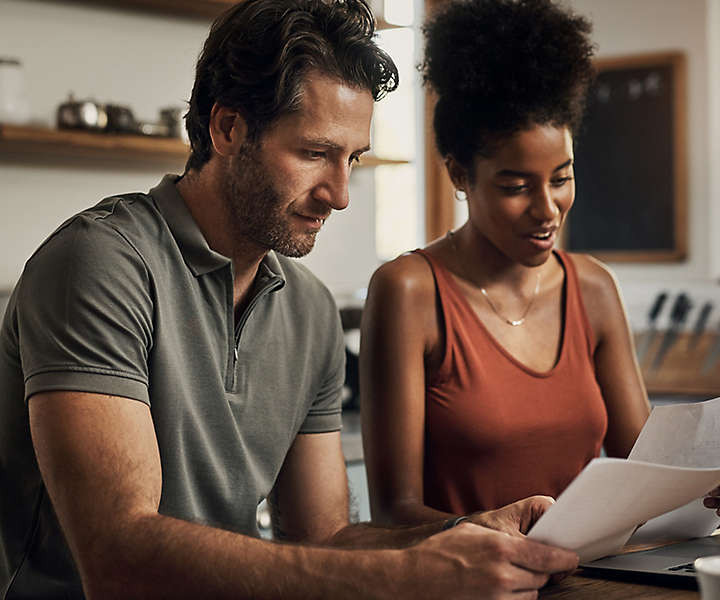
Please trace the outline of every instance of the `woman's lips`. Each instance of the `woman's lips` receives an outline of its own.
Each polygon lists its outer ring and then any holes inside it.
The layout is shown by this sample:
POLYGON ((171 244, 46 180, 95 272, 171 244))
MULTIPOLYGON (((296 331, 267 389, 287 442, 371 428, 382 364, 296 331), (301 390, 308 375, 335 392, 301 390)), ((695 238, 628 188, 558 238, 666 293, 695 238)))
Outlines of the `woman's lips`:
POLYGON ((540 231, 533 232, 524 236, 527 241, 534 247, 540 250, 547 250, 552 249, 555 243, 557 230, 553 229, 554 230, 540 231))

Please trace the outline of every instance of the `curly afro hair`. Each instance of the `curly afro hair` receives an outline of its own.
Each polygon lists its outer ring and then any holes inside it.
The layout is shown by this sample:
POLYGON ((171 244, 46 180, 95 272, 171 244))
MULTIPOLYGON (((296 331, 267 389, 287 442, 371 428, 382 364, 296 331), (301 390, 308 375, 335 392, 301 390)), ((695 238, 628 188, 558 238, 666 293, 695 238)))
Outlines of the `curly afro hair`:
POLYGON ((438 96, 434 117, 434 128, 438 150, 443 157, 451 155, 470 172, 474 156, 490 157, 501 140, 533 125, 567 126, 576 133, 582 117, 587 90, 594 76, 592 61, 594 46, 589 37, 592 27, 590 22, 549 0, 451 0, 429 19, 423 27, 426 44, 424 62, 420 65, 425 84, 431 86, 438 96))

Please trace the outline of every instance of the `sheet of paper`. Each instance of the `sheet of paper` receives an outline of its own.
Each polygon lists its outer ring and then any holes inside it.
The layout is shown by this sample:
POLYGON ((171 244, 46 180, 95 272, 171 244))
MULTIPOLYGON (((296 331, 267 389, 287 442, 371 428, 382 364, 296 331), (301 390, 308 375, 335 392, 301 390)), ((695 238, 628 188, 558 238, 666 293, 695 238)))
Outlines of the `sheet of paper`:
POLYGON ((704 506, 701 497, 679 508, 657 517, 651 519, 637 530, 630 539, 631 544, 641 544, 665 541, 673 541, 686 538, 703 537, 711 534, 720 524, 720 519, 715 511, 704 506))
POLYGON ((720 468, 692 468, 661 465, 625 459, 599 458, 591 461, 535 524, 527 536, 532 539, 573 550, 579 554, 582 562, 588 561, 617 552, 628 539, 638 524, 681 506, 702 495, 720 482, 720 468))
POLYGON ((627 458, 635 460, 682 467, 699 468, 711 468, 720 467, 720 397, 715 399, 696 403, 682 403, 660 406, 654 408, 627 458))
MULTIPOLYGON (((705 402, 676 404, 655 407, 629 455, 630 459, 683 467, 720 467, 720 397, 705 402)), ((720 519, 715 512, 703 506, 701 497, 677 509, 649 521, 637 530, 631 539, 631 543, 646 543, 663 540, 707 536, 720 525, 720 519)))

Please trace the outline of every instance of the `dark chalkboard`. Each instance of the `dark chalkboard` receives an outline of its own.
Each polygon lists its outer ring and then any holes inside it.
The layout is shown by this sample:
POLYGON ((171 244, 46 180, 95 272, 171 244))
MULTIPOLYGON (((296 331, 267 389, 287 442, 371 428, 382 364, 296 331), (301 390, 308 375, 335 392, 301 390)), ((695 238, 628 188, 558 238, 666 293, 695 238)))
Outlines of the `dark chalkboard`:
POLYGON ((598 77, 590 92, 585 120, 576 140, 575 172, 577 188, 575 205, 570 213, 565 245, 569 250, 587 252, 609 261, 667 261, 684 259, 686 254, 685 77, 684 58, 678 53, 620 58, 597 62, 598 77))

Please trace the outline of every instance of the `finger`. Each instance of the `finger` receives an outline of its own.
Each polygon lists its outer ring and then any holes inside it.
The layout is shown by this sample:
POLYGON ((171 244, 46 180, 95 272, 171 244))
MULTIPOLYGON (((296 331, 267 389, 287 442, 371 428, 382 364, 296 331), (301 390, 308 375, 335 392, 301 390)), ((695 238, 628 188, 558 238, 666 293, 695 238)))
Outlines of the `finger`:
POLYGON ((519 521, 519 516, 515 515, 514 511, 509 514, 503 514, 507 511, 500 510, 492 512, 497 514, 491 514, 487 516, 487 521, 486 526, 503 533, 513 536, 522 538, 525 537, 521 530, 521 525, 519 521))
POLYGON ((513 506, 509 505, 500 509, 489 511, 473 513, 470 517, 471 522, 474 524, 518 537, 525 537, 520 531, 519 516, 513 506))
POLYGON ((555 503, 555 499, 551 496, 545 495, 536 495, 528 498, 528 500, 532 500, 536 504, 542 507, 546 510, 553 504, 555 503))
POLYGON ((487 589, 492 589, 501 594, 515 594, 531 592, 538 590, 547 583, 549 576, 545 574, 538 573, 526 570, 506 562, 496 562, 490 565, 486 563, 481 566, 480 576, 485 580, 487 589))
POLYGON ((540 573, 521 568, 514 565, 508 565, 507 573, 510 578, 512 592, 516 594, 536 591, 545 585, 549 579, 549 575, 544 573, 540 573))
POLYGON ((535 523, 555 502, 554 498, 547 496, 537 495, 529 498, 527 500, 530 509, 529 514, 525 514, 526 518, 520 521, 520 530, 526 534, 535 523))
POLYGON ((563 580, 571 575, 573 571, 567 571, 565 572, 555 573, 551 575, 548 583, 553 585, 559 583, 563 580))
POLYGON ((574 552, 540 543, 529 539, 509 538, 507 541, 511 548, 511 562, 519 567, 542 573, 554 573, 574 570, 578 564, 579 558, 574 552))
POLYGON ((525 536, 518 528, 517 524, 512 522, 508 522, 503 520, 498 520, 491 522, 488 526, 495 530, 506 534, 511 536, 520 538, 524 538, 525 536))

